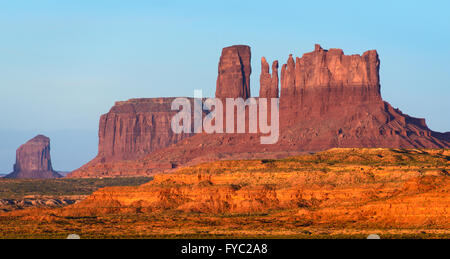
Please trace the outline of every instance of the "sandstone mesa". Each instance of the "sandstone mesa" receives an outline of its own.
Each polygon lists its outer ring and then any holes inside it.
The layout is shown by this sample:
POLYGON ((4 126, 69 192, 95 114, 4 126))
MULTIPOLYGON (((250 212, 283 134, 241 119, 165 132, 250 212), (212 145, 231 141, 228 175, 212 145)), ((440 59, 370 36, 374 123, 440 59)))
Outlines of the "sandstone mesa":
MULTIPOLYGON (((267 59, 261 58, 260 97, 280 97, 280 137, 278 143, 273 145, 260 145, 256 134, 174 134, 170 127, 170 120, 175 113, 169 108, 173 98, 142 98, 116 103, 109 112, 101 117, 99 129, 99 153, 92 161, 71 173, 69 177, 125 176, 136 175, 152 175, 156 173, 169 171, 178 166, 223 159, 284 157, 310 151, 318 151, 338 147, 431 148, 450 148, 450 133, 440 133, 430 130, 423 119, 411 117, 394 108, 381 98, 379 74, 380 61, 376 50, 367 51, 362 55, 345 55, 341 49, 324 50, 320 45, 316 45, 314 51, 304 54, 301 58, 290 55, 278 74, 278 61, 273 61, 271 73, 267 59)), ((250 98, 251 51, 249 46, 237 45, 223 49, 219 64, 216 91, 216 98, 250 98)))

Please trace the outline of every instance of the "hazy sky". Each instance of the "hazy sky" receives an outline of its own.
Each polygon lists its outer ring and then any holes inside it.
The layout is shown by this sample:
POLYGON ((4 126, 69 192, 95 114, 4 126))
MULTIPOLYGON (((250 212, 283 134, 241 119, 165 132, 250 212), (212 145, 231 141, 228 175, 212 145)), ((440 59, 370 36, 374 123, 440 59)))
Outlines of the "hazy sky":
POLYGON ((381 88, 383 98, 409 115, 426 118, 430 128, 439 131, 450 131, 450 26, 450 1, 304 1, 151 1, 80 0, 76 1, 0 1, 0 172, 11 171, 16 148, 26 140, 40 133, 46 133, 52 140, 52 152, 54 167, 61 170, 72 170, 87 162, 96 153, 98 120, 100 115, 107 112, 115 101, 136 97, 191 96, 194 89, 203 89, 204 95, 214 95, 218 61, 222 47, 237 44, 249 44, 252 48, 252 62, 253 70, 251 86, 253 95, 259 92, 260 57, 264 56, 271 62, 276 58, 283 64, 290 53, 298 56, 313 50, 315 42, 326 48, 342 48, 346 54, 361 54, 368 49, 377 49, 381 59, 381 88))

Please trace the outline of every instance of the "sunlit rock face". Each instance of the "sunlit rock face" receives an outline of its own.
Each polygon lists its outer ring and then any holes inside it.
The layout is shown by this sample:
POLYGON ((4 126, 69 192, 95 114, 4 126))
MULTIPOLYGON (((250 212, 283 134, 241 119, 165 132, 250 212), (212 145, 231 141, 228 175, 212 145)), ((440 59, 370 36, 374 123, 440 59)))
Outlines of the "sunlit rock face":
POLYGON ((274 61, 272 65, 272 73, 271 75, 269 69, 269 65, 264 57, 261 60, 261 64, 260 87, 260 92, 259 97, 262 98, 278 98, 279 96, 279 88, 278 83, 279 85, 278 68, 278 61, 274 61))
MULTIPOLYGON (((279 112, 280 133, 278 143, 270 145, 261 145, 259 136, 252 134, 173 134, 170 125, 171 118, 178 111, 172 111, 170 105, 174 98, 145 98, 116 103, 112 110, 100 118, 99 141, 99 152, 96 158, 78 170, 71 173, 70 177, 149 175, 170 170, 180 165, 224 159, 279 157, 304 152, 324 150, 337 147, 346 148, 366 147, 397 148, 450 148, 450 133, 440 133, 430 130, 423 119, 406 115, 383 100, 380 93, 380 81, 379 76, 380 60, 375 50, 367 51, 361 55, 345 55, 341 49, 326 50, 316 44, 314 50, 299 57, 289 55, 286 64, 282 65, 280 76, 278 72, 278 61, 273 61, 271 69, 266 58, 261 58, 260 97, 269 98, 280 97, 279 112)), ((223 48, 219 63, 215 97, 222 98, 250 98, 251 51, 249 46, 236 45, 223 48)))
POLYGON ((222 52, 219 63, 216 90, 216 98, 236 98, 241 97, 245 99, 249 98, 251 96, 250 91, 251 58, 251 51, 249 46, 243 45, 234 45, 236 46, 227 47, 222 50, 222 52))

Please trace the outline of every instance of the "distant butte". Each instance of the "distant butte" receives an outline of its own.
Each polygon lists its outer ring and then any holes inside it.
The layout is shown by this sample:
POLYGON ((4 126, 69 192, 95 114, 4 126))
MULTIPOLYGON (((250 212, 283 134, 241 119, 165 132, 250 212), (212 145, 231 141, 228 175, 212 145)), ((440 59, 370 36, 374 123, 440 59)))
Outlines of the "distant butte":
MULTIPOLYGON (((376 50, 367 51, 362 55, 345 55, 342 49, 325 50, 320 45, 316 45, 314 51, 305 54, 300 58, 289 55, 287 62, 281 66, 281 76, 278 75, 278 60, 272 64, 272 73, 267 59, 261 58, 262 68, 260 79, 260 97, 280 97, 280 137, 278 143, 273 145, 260 145, 259 138, 252 134, 192 134, 175 135, 170 128, 170 120, 174 113, 170 108, 171 98, 134 99, 126 102, 119 102, 106 114, 101 117, 99 133, 99 152, 96 158, 81 168, 71 173, 70 177, 125 176, 134 175, 151 175, 156 173, 170 171, 177 166, 223 159, 233 159, 279 157, 338 147, 343 148, 373 147, 388 148, 429 148, 434 149, 450 147, 450 133, 440 133, 430 130, 423 119, 411 117, 394 108, 381 98, 379 73, 380 63, 379 57, 376 50)), ((216 98, 232 97, 250 98, 251 51, 249 46, 237 45, 223 49, 219 64, 216 91, 216 98)))
POLYGON ((14 166, 14 171, 6 176, 4 178, 26 178, 39 179, 58 178, 63 177, 53 170, 51 161, 50 150, 50 139, 47 137, 42 135, 38 135, 24 144, 19 147, 16 152, 16 162, 14 166))

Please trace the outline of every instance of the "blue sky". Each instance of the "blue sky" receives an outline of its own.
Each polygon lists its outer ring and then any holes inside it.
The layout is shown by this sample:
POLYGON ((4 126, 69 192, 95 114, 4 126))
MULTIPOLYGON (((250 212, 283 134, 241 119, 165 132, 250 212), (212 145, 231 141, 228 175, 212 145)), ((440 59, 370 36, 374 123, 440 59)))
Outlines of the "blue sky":
POLYGON ((381 59, 381 81, 383 98, 409 115, 426 118, 431 129, 438 131, 450 131, 449 109, 450 89, 450 1, 236 1, 232 0, 222 1, 82 1, 0 1, 0 111, 0 143, 8 139, 8 145, 0 144, 0 172, 11 171, 17 146, 38 133, 47 133, 52 140, 54 167, 61 170, 72 170, 91 159, 96 152, 97 131, 99 116, 108 111, 115 101, 136 97, 191 96, 194 89, 203 89, 204 95, 213 96, 221 47, 236 44, 249 44, 252 48, 252 94, 258 94, 261 55, 270 61, 277 59, 283 64, 290 53, 299 56, 313 50, 314 44, 319 43, 325 48, 342 48, 346 54, 360 54, 369 49, 377 49, 381 59), (65 133, 71 140, 64 140, 65 133))

